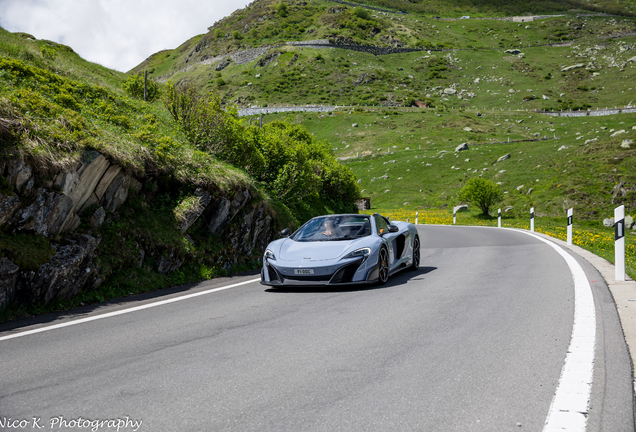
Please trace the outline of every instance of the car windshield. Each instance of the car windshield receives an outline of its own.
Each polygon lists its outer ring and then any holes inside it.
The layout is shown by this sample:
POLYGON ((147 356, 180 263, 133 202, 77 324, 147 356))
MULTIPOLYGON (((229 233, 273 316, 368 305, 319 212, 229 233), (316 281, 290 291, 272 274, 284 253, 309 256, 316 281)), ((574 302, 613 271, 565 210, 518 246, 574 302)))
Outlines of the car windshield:
POLYGON ((337 241, 354 239, 370 235, 371 231, 370 220, 368 216, 364 215, 341 215, 339 216, 325 216, 312 219, 299 229, 293 236, 293 240, 302 242, 319 241, 337 241))

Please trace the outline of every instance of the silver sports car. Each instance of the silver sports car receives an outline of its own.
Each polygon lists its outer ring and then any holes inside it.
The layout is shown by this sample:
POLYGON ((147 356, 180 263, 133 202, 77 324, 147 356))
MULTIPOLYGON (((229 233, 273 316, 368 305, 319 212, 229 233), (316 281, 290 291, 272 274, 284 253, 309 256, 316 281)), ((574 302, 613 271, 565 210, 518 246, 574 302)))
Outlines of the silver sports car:
POLYGON ((262 284, 275 287, 319 285, 338 285, 372 283, 385 284, 390 275, 406 268, 418 270, 420 262, 420 242, 415 225, 404 222, 392 222, 380 215, 341 214, 316 217, 310 220, 290 236, 288 229, 280 233, 286 237, 271 242, 264 253, 261 280, 262 284))

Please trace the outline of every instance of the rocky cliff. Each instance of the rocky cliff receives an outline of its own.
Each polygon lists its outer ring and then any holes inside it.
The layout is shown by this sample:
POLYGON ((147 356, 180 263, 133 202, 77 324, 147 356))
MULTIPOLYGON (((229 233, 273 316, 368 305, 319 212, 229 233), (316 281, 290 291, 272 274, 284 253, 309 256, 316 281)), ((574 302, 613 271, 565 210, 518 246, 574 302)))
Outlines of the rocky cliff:
MULTIPOLYGON (((154 179, 136 178, 121 166, 110 162, 105 156, 95 151, 87 151, 75 162, 61 168, 47 168, 45 176, 27 162, 18 158, 0 162, 0 229, 5 236, 17 233, 28 233, 46 238, 52 249, 49 258, 34 268, 26 268, 10 256, 0 243, 0 308, 13 304, 49 303, 57 299, 67 299, 82 291, 96 289, 112 275, 114 269, 103 270, 100 246, 103 231, 114 221, 121 221, 121 214, 127 207, 130 196, 150 203, 162 193, 155 188, 146 189, 142 185, 154 179)), ((257 258, 274 234, 273 212, 267 202, 258 199, 248 187, 230 191, 196 189, 192 194, 180 195, 171 224, 191 250, 196 242, 204 242, 206 237, 214 237, 221 245, 214 257, 207 257, 220 266, 227 268, 257 258), (197 234, 188 232, 196 226, 197 234)), ((177 270, 194 257, 178 249, 138 236, 133 239, 121 238, 122 248, 131 240, 134 244, 136 260, 121 265, 144 267, 154 272, 164 275, 177 270)), ((134 219, 136 210, 128 209, 127 214, 134 219)))

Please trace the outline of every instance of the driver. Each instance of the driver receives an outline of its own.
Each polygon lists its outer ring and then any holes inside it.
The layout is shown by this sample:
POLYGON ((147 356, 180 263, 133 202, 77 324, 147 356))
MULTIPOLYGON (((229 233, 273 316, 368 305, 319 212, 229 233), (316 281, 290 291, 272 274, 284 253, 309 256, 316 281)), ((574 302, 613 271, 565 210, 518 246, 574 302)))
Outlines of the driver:
POLYGON ((323 229, 325 230, 321 233, 327 237, 342 237, 344 234, 341 229, 337 226, 335 225, 334 220, 330 218, 325 220, 323 224, 323 229))

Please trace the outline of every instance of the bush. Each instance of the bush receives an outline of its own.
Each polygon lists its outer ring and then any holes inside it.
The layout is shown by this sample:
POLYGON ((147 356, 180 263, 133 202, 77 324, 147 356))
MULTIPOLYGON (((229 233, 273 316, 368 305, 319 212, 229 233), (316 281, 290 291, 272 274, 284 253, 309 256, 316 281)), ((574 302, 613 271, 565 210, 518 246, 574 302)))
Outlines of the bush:
POLYGON ((488 215, 490 208, 503 200, 504 195, 500 187, 493 182, 482 178, 469 179, 459 193, 459 198, 464 201, 470 202, 479 208, 484 215, 488 215))
POLYGON ((360 7, 356 7, 353 12, 355 16, 361 19, 367 20, 371 18, 370 14, 367 9, 360 7))
MULTIPOLYGON (((141 73, 139 74, 130 75, 126 81, 122 85, 125 92, 130 96, 139 99, 143 99, 144 95, 144 79, 141 73)), ((160 94, 159 88, 158 84, 151 80, 147 80, 146 102, 153 102, 160 94)))
POLYGON ((287 17, 288 15, 287 5, 284 3, 280 3, 277 8, 278 15, 283 18, 287 17))
MULTIPOLYGON (((353 174, 349 168, 342 165, 336 160, 328 143, 318 141, 303 126, 287 121, 274 121, 261 128, 254 126, 246 127, 240 122, 235 109, 222 109, 220 96, 213 92, 203 95, 194 86, 182 86, 178 88, 169 83, 164 101, 167 108, 191 144, 204 152, 244 170, 265 188, 276 199, 287 205, 293 206, 305 199, 318 199, 335 203, 338 208, 351 206, 359 196, 359 187, 353 174)), ((169 155, 169 145, 162 152, 169 155)))

